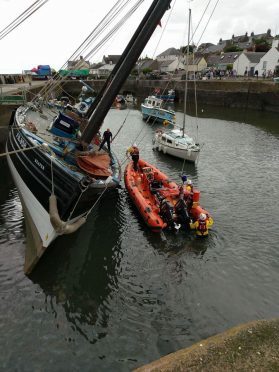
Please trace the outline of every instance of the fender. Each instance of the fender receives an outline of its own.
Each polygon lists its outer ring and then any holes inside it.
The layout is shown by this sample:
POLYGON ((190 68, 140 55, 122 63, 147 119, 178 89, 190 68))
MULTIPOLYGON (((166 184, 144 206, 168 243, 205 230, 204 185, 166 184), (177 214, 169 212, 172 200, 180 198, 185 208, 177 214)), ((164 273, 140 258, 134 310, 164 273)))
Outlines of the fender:
POLYGON ((57 200, 56 195, 52 194, 49 198, 49 207, 50 221, 57 234, 62 235, 66 234, 70 234, 74 232, 80 228, 86 221, 87 220, 83 217, 79 218, 78 220, 71 224, 69 224, 61 219, 58 212, 57 204, 57 200))

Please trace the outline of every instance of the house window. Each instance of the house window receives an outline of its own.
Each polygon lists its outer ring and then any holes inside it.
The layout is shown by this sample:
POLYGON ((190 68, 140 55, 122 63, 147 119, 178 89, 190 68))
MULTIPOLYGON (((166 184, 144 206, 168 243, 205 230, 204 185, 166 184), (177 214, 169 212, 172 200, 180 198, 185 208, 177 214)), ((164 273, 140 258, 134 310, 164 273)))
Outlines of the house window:
POLYGON ((266 69, 267 65, 267 61, 263 61, 263 69, 266 69))

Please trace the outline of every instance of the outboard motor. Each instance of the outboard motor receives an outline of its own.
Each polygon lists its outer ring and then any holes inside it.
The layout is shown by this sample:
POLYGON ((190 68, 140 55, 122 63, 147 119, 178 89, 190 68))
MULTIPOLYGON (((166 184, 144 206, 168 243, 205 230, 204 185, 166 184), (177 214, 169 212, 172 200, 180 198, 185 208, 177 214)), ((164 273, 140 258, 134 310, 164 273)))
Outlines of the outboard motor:
POLYGON ((183 228, 184 226, 187 230, 190 226, 189 227, 190 221, 190 217, 188 212, 186 203, 185 203, 184 199, 179 199, 176 204, 175 207, 175 212, 178 217, 178 221, 182 224, 183 228))
POLYGON ((177 224, 174 220, 174 209, 172 205, 166 200, 163 200, 161 204, 160 210, 160 214, 162 218, 167 224, 170 229, 177 231, 180 227, 182 225, 177 224))

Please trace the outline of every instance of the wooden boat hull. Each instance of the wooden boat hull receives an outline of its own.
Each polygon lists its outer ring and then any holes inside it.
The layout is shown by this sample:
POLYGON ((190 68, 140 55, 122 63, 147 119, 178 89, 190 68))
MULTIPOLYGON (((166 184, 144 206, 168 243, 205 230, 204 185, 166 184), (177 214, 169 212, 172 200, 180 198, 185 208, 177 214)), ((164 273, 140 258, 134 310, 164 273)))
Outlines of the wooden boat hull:
MULTIPOLYGON (((37 229, 41 239, 43 247, 48 247, 50 244, 58 235, 53 228, 50 222, 49 211, 49 198, 53 191, 57 199, 58 209, 61 220, 66 221, 70 224, 86 214, 90 209, 98 197, 104 190, 117 187, 119 183, 117 179, 113 179, 108 186, 105 181, 100 182, 96 182, 85 173, 76 168, 75 170, 68 167, 60 159, 43 147, 35 147, 43 142, 39 137, 35 138, 22 126, 18 125, 18 115, 16 114, 15 121, 10 130, 6 146, 7 153, 18 151, 7 156, 9 167, 20 195, 37 229)), ((115 176, 120 178, 120 173, 116 168, 115 176)))

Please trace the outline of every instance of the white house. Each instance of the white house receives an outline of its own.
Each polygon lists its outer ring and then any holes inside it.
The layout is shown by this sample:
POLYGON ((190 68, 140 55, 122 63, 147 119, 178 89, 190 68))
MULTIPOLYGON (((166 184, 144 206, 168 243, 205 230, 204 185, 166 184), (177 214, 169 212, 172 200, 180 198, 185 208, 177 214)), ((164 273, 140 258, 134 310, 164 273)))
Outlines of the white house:
POLYGON ((274 39, 272 43, 272 46, 270 50, 263 56, 259 62, 255 67, 255 70, 258 70, 259 74, 259 76, 272 76, 274 69, 275 71, 275 67, 279 65, 279 41, 278 39, 274 39))
POLYGON ((182 57, 182 55, 181 51, 175 48, 169 48, 157 56, 156 59, 159 62, 174 60, 178 60, 177 59, 182 57))
POLYGON ((264 52, 242 52, 238 57, 233 63, 233 68, 238 76, 243 76, 245 75, 245 71, 247 71, 247 75, 253 76, 254 75, 255 67, 260 61, 262 57, 267 53, 264 52))
POLYGON ((177 70, 185 69, 184 68, 184 66, 181 60, 181 58, 175 58, 175 59, 159 61, 158 62, 159 67, 158 67, 161 72, 174 72, 177 70))

